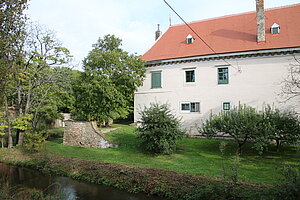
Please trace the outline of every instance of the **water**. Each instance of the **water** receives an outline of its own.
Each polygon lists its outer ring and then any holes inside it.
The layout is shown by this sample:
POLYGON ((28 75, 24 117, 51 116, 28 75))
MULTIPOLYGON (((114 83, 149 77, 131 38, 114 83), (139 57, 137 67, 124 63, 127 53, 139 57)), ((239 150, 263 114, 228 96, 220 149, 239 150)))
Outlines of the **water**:
POLYGON ((124 200, 164 200, 161 198, 155 197, 151 197, 141 194, 132 194, 122 191, 118 190, 114 188, 101 185, 92 184, 71 179, 67 177, 44 174, 37 171, 25 168, 21 168, 15 167, 0 163, 0 179, 3 178, 9 182, 11 186, 21 185, 21 187, 34 188, 39 189, 43 191, 47 194, 60 195, 62 199, 73 200, 124 200))

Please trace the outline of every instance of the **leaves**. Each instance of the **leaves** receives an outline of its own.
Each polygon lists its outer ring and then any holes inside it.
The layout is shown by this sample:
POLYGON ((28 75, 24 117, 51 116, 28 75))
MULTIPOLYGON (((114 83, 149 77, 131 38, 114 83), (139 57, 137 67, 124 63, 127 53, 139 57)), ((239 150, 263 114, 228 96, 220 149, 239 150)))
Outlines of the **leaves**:
POLYGON ((180 120, 176 116, 172 114, 167 104, 160 105, 157 103, 152 103, 149 108, 145 107, 144 110, 140 111, 141 120, 138 122, 140 126, 137 129, 141 143, 141 147, 148 152, 153 153, 162 153, 169 154, 173 152, 176 148, 176 141, 184 136, 184 132, 180 128, 180 120))
POLYGON ((83 61, 85 72, 80 76, 78 82, 74 85, 75 105, 74 113, 78 119, 85 120, 89 120, 108 121, 109 118, 115 119, 120 118, 124 118, 132 111, 134 92, 142 84, 145 74, 144 62, 138 56, 130 54, 120 48, 121 44, 121 40, 113 35, 106 35, 103 39, 99 38, 98 42, 93 45, 94 48, 83 61))
POLYGON ((253 141, 255 149, 260 153, 264 151, 269 143, 274 140, 284 142, 291 144, 299 139, 300 139, 300 123, 296 115, 292 113, 288 112, 280 112, 278 109, 272 110, 270 106, 267 106, 264 112, 257 112, 255 109, 245 105, 241 106, 237 107, 229 111, 222 112, 218 115, 213 115, 203 123, 202 127, 199 131, 204 135, 210 138, 223 134, 227 134, 233 138, 238 143, 239 147, 238 151, 241 153, 242 147, 245 143, 249 140, 253 141))

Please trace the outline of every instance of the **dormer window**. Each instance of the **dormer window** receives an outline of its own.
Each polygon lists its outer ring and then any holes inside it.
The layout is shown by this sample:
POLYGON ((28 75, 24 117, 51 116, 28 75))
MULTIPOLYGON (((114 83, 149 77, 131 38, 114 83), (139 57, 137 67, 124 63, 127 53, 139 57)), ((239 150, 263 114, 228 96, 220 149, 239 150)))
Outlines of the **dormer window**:
POLYGON ((280 32, 280 26, 278 24, 274 23, 271 27, 271 33, 274 34, 279 34, 280 32))
POLYGON ((186 39, 186 43, 188 44, 192 44, 194 40, 194 38, 192 37, 193 36, 189 34, 186 39))

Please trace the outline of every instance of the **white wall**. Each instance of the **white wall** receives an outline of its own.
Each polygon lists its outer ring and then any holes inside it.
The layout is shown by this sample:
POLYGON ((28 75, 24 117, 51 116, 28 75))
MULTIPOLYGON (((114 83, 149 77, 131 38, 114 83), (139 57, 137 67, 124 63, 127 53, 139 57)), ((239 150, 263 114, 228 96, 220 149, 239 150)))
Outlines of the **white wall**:
POLYGON ((291 109, 295 104, 291 102, 287 103, 283 103, 279 95, 282 87, 282 82, 287 75, 289 64, 294 61, 292 56, 268 56, 264 57, 259 57, 232 59, 226 60, 233 66, 229 66, 229 84, 218 85, 218 73, 217 69, 219 65, 226 65, 225 61, 216 61, 196 62, 166 65, 148 68, 145 80, 143 86, 139 88, 135 95, 135 108, 134 113, 136 122, 139 118, 138 111, 145 106, 148 107, 151 102, 166 103, 170 104, 172 110, 177 116, 182 117, 183 127, 189 131, 190 127, 198 126, 201 122, 201 119, 205 119, 212 113, 217 113, 221 111, 222 102, 231 102, 232 105, 245 104, 261 109, 266 104, 270 104, 282 109, 291 109), (180 110, 180 102, 200 102, 201 109, 199 113, 182 113, 180 110), (162 70, 162 88, 151 89, 151 71, 162 70), (192 68, 195 67, 196 77, 195 83, 185 84, 185 68, 192 68))

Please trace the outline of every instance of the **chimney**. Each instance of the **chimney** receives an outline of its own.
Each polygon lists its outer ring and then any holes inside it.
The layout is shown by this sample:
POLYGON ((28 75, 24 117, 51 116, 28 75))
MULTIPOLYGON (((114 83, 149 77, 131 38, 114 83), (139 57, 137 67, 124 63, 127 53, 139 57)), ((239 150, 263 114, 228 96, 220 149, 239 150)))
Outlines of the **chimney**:
POLYGON ((155 40, 156 40, 160 37, 162 33, 159 28, 160 24, 158 24, 158 29, 155 33, 155 40))
POLYGON ((256 0, 256 10, 257 28, 257 43, 260 44, 264 44, 266 42, 265 35, 265 23, 264 6, 264 0, 256 0))

